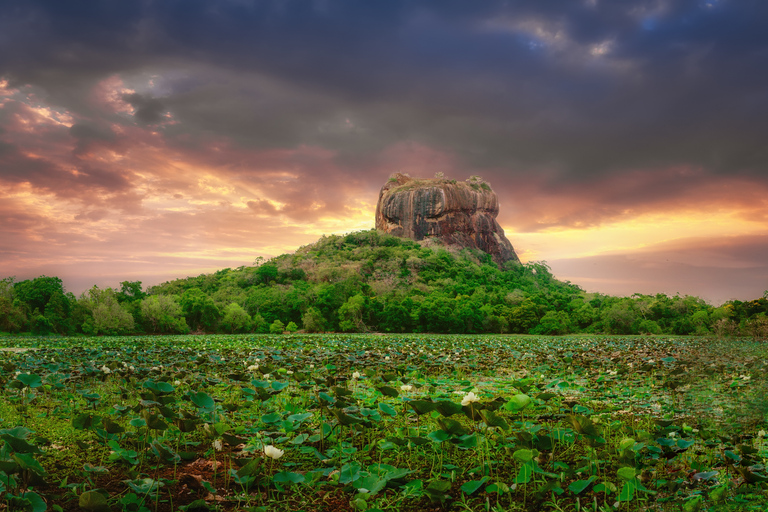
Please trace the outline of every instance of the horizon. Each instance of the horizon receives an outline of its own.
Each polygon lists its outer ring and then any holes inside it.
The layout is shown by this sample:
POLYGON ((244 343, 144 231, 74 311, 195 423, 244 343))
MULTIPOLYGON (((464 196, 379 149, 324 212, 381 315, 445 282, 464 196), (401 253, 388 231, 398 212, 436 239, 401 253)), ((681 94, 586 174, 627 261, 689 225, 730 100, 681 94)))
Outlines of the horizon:
POLYGON ((531 0, 461 5, 420 2, 287 4, 275 0, 204 3, 84 3, 33 0, 0 6, 4 23, 0 57, 0 277, 58 276, 75 295, 91 287, 119 287, 120 281, 141 281, 146 288, 172 279, 251 265, 259 257, 272 258, 317 240, 323 234, 341 234, 373 227, 377 192, 394 171, 427 178, 441 172, 451 180, 480 175, 492 185, 501 205, 498 220, 522 262, 546 261, 555 276, 589 291, 624 297, 636 293, 698 296, 713 305, 759 298, 768 287, 768 131, 767 4, 679 0, 635 0, 618 5, 597 0, 543 3, 531 0))

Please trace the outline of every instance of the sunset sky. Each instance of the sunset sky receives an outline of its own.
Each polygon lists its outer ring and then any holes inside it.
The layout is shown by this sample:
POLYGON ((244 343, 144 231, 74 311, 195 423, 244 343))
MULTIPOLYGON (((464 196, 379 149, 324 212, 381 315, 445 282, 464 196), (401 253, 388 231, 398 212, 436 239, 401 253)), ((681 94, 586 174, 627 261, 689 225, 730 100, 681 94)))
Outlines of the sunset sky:
POLYGON ((499 222, 523 261, 546 260, 555 275, 593 291, 626 296, 636 292, 698 295, 713 304, 760 297, 768 285, 768 4, 765 0, 675 0, 378 1, 215 0, 65 1, 7 0, 0 7, 0 277, 32 278, 42 274, 61 276, 67 290, 78 294, 93 285, 117 287, 122 280, 139 280, 148 286, 174 278, 252 264, 256 258, 289 252, 322 236, 372 228, 378 191, 393 171, 428 178, 439 172, 460 181, 476 173, 489 181, 500 198, 499 222))

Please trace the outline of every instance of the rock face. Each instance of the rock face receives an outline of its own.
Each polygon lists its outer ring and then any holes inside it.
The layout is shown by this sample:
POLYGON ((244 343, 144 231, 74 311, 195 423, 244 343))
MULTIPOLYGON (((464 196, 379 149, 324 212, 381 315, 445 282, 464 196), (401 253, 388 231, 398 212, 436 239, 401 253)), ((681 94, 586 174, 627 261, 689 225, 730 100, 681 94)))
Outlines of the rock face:
POLYGON ((445 245, 478 249, 491 255, 496 263, 500 265, 508 261, 520 262, 514 250, 496 219, 499 211, 498 198, 487 183, 477 180, 468 183, 442 179, 417 179, 395 172, 381 189, 376 211, 376 229, 396 236, 408 238, 418 241, 433 237, 445 245))

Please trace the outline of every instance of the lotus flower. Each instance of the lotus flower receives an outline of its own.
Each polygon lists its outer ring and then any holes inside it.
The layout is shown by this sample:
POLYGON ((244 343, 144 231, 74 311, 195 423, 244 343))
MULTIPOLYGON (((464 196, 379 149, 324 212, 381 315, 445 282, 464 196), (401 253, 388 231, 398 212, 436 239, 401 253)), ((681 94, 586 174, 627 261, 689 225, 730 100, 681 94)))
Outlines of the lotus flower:
POLYGON ((278 459, 284 455, 284 450, 279 449, 272 445, 266 445, 264 448, 264 454, 268 457, 274 459, 278 459))
POLYGON ((474 402, 479 402, 479 397, 473 392, 468 392, 464 397, 461 402, 461 406, 466 406, 474 402))

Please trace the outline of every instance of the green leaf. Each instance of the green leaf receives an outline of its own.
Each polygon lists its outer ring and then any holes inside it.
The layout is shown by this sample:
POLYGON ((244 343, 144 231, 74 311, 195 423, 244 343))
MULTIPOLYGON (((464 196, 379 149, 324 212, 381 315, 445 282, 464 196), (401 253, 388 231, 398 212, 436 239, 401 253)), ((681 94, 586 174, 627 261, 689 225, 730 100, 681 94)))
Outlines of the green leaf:
POLYGON ((342 466, 339 476, 339 483, 346 485, 360 478, 361 466, 359 463, 350 463, 342 466))
POLYGON ((281 391, 289 386, 289 382, 285 382, 273 381, 271 385, 272 389, 276 391, 281 391))
POLYGON ((538 450, 524 449, 520 449, 513 452, 513 457, 518 461, 526 463, 530 461, 535 457, 539 455, 538 450))
POLYGON ((312 418, 313 414, 314 413, 308 412, 306 413, 288 415, 287 420, 292 422, 295 423, 301 423, 307 420, 308 419, 312 418))
POLYGON ((7 433, 3 433, 0 437, 1 438, 6 441, 12 450, 17 453, 33 453, 37 454, 42 453, 38 447, 32 444, 21 438, 12 435, 7 433))
POLYGON ((568 415, 567 418, 571 423, 575 431, 581 434, 588 436, 595 437, 599 436, 599 432, 596 425, 588 418, 582 415, 568 415))
POLYGON ((619 450, 625 450, 632 447, 636 443, 635 439, 631 438, 625 438, 620 441, 619 446, 619 450))
POLYGON ((34 388, 41 387, 42 383, 41 377, 35 374, 20 374, 15 378, 18 380, 26 387, 34 388))
POLYGON ((304 475, 298 473, 290 472, 278 472, 273 477, 273 481, 280 483, 301 483, 305 481, 304 475))
POLYGON ((95 425, 100 419, 99 417, 88 413, 81 413, 74 417, 72 421, 72 425, 75 429, 82 430, 89 429, 95 425))
POLYGON ((262 458, 253 458, 236 472, 239 477, 253 476, 259 473, 260 465, 262 458))
POLYGON ((44 512, 47 510, 47 506, 45 502, 37 493, 33 492, 24 492, 19 496, 23 499, 27 501, 28 505, 23 509, 27 512, 44 512))
POLYGON ((702 507, 704 499, 702 495, 698 495, 684 502, 682 508, 683 512, 698 512, 702 507))
POLYGON ((487 481, 488 481, 489 477, 485 476, 479 480, 475 480, 469 481, 465 483, 461 486, 461 490, 466 494, 470 495, 474 493, 487 481))
POLYGON ((442 430, 437 430, 427 434, 427 438, 437 443, 441 443, 449 439, 450 439, 450 435, 446 432, 442 430))
POLYGON ((630 480, 625 483, 618 497, 618 501, 631 501, 634 496, 636 488, 634 481, 630 480))
POLYGON ((437 406, 433 401, 417 400, 413 400, 406 403, 419 415, 422 415, 429 412, 435 411, 437 406))
POLYGON ((342 411, 342 409, 334 408, 329 411, 336 417, 340 424, 347 426, 360 423, 364 420, 347 414, 342 411))
POLYGON ((468 433, 465 427, 459 422, 455 420, 448 418, 438 418, 437 422, 441 429, 451 435, 464 435, 468 433))
POLYGON ((451 486, 451 482, 446 480, 432 480, 429 484, 424 490, 432 502, 438 501, 442 503, 449 497, 446 493, 450 490, 451 486))
POLYGON ((509 401, 503 406, 506 410, 511 411, 520 411, 524 409, 529 406, 532 402, 531 397, 525 394, 518 394, 511 397, 509 401))
POLYGON ((31 454, 13 454, 12 459, 23 469, 29 470, 41 476, 46 476, 47 474, 43 467, 40 464, 31 454))
POLYGON ((99 490, 89 490, 80 495, 79 500, 79 507, 90 512, 99 512, 108 511, 109 509, 107 498, 99 490))
POLYGON ((204 412, 213 412, 215 409, 215 403, 213 398, 208 394, 204 392, 196 392, 189 395, 191 400, 198 408, 204 412))
POLYGON ((587 479, 579 480, 573 482, 568 486, 568 490, 569 490, 575 494, 578 494, 582 492, 587 488, 588 488, 590 484, 596 480, 597 476, 592 476, 587 479))
POLYGON ((533 472, 533 466, 532 462, 527 462, 522 465, 515 479, 515 483, 519 483, 526 484, 532 479, 533 472))
POLYGON ((382 402, 381 401, 378 405, 379 409, 386 414, 393 417, 397 415, 397 413, 393 407, 386 403, 382 402))
POLYGON ((509 426, 507 422, 500 416, 493 411, 489 410, 481 410, 480 414, 484 422, 490 427, 498 427, 504 430, 509 430, 509 426))
POLYGON ((441 401, 436 401, 436 409, 441 415, 446 417, 462 413, 463 410, 461 405, 450 401, 443 400, 441 401))
POLYGON ((273 412, 273 413, 266 414, 261 417, 261 421, 267 424, 272 424, 277 422, 281 420, 282 419, 282 415, 281 414, 277 412, 273 412))
POLYGON ((399 392, 394 388, 387 386, 382 386, 375 388, 385 396, 395 397, 399 397, 399 392))
POLYGON ((636 470, 631 467, 622 467, 617 471, 617 475, 624 480, 629 481, 635 478, 636 474, 636 470))

